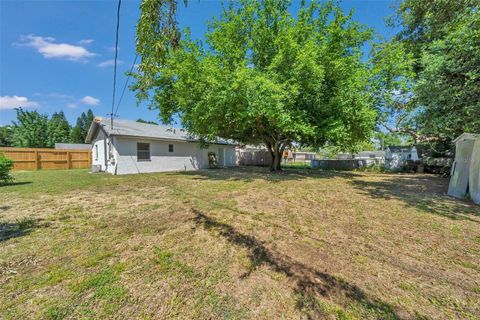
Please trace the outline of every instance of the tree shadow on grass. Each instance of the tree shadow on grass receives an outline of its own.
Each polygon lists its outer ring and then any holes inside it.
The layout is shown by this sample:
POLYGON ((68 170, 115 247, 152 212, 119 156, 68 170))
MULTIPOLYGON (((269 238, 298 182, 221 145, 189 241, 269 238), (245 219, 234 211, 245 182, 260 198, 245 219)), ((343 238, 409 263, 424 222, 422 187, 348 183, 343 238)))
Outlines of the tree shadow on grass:
POLYGON ((313 169, 307 169, 303 168, 295 169, 286 168, 279 172, 270 172, 268 167, 241 166, 237 167, 214 169, 205 169, 194 171, 190 171, 170 173, 170 175, 175 175, 192 176, 194 180, 211 180, 238 181, 251 182, 255 180, 265 180, 271 182, 277 182, 295 180, 300 180, 310 178, 315 178, 322 179, 334 177, 344 177, 348 178, 352 177, 353 173, 342 171, 332 171, 313 169))
MULTIPOLYGON (((214 230, 229 242, 235 245, 248 249, 248 256, 252 267, 239 278, 246 278, 257 268, 263 265, 267 266, 276 272, 284 274, 294 283, 294 292, 299 299, 296 306, 300 311, 305 312, 308 318, 314 319, 326 316, 325 311, 315 303, 317 297, 322 297, 332 301, 338 305, 349 306, 353 304, 366 313, 380 319, 402 319, 393 306, 371 297, 359 287, 346 281, 325 272, 320 271, 296 261, 289 257, 268 249, 259 240, 252 236, 240 233, 231 226, 217 221, 197 210, 192 208, 195 215, 194 219, 196 226, 201 226, 208 230, 214 230)), ((407 314, 403 309, 402 313, 407 314)))
POLYGON ((30 184, 33 182, 29 181, 21 181, 17 182, 13 181, 13 182, 4 183, 0 183, 0 187, 6 188, 14 186, 30 184))
POLYGON ((35 229, 42 227, 47 227, 49 223, 42 223, 42 219, 30 219, 26 218, 24 219, 18 220, 15 222, 0 222, 0 242, 6 241, 10 239, 15 238, 21 237, 27 235, 35 229))
POLYGON ((350 182, 354 187, 373 198, 384 199, 388 200, 393 199, 401 200, 407 206, 414 207, 429 213, 445 217, 454 220, 465 220, 480 223, 480 206, 476 206, 473 202, 457 199, 450 197, 446 194, 448 187, 448 179, 432 175, 387 175, 381 176, 381 181, 368 181, 363 178, 357 179, 351 179, 350 182))

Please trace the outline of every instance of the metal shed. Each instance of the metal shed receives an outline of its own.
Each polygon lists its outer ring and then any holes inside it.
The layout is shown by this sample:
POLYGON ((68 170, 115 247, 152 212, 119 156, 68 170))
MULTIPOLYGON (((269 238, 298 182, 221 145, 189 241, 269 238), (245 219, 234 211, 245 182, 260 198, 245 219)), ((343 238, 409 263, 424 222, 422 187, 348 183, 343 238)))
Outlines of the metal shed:
POLYGON ((457 198, 464 198, 468 193, 476 203, 480 203, 480 188, 479 184, 480 166, 480 135, 467 133, 464 133, 455 139, 454 142, 456 146, 455 150, 455 160, 452 167, 451 173, 451 177, 448 190, 448 194, 457 198))

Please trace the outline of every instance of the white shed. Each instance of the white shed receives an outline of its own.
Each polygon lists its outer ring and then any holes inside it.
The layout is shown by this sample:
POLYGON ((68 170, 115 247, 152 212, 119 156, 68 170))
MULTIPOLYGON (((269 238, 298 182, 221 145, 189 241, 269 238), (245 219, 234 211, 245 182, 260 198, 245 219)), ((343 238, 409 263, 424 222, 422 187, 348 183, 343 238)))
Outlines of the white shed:
POLYGON ((236 165, 235 144, 222 140, 209 144, 207 148, 203 147, 198 140, 181 128, 174 128, 166 126, 141 123, 134 121, 117 119, 113 121, 113 129, 109 119, 95 118, 90 127, 87 135, 86 142, 92 145, 92 169, 108 172, 112 174, 126 174, 171 171, 195 170, 209 167, 208 153, 215 153, 218 165, 227 167, 236 165))
POLYGON ((451 171, 451 176, 448 191, 449 195, 459 198, 463 198, 469 193, 474 202, 480 203, 480 135, 465 133, 455 139, 454 142, 456 146, 455 151, 455 159, 451 171))

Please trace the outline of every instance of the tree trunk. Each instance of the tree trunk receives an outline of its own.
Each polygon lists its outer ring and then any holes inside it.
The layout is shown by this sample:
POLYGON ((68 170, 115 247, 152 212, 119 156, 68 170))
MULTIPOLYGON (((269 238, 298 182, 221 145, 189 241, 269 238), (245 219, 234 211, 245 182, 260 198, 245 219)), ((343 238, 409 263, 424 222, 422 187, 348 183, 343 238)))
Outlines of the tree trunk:
POLYGON ((277 142, 271 143, 267 142, 266 144, 271 156, 270 171, 275 172, 282 171, 281 166, 281 162, 284 149, 284 147, 279 145, 281 144, 277 142))

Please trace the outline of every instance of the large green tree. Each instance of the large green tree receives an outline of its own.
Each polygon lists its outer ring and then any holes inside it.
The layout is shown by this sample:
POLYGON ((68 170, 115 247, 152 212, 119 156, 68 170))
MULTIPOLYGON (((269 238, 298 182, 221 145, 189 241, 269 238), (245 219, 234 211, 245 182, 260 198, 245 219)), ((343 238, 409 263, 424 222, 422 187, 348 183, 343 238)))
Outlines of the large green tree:
MULTIPOLYGON (((404 60, 399 59, 401 68, 391 69, 393 76, 397 71, 398 78, 390 78, 390 85, 400 78, 405 79, 407 96, 398 98, 385 109, 390 117, 393 113, 397 121, 387 121, 397 132, 408 133, 416 140, 425 141, 444 148, 450 146, 452 139, 464 132, 480 133, 480 6, 478 0, 403 0, 397 8, 397 13, 390 23, 401 31, 379 51, 375 52, 381 63, 382 57, 395 57, 395 52, 403 51, 404 60)), ((401 91, 391 91, 396 93, 401 91)))
POLYGON ((294 142, 310 146, 319 146, 328 143, 340 146, 345 150, 354 151, 360 144, 371 136, 376 114, 372 106, 374 101, 368 90, 370 86, 370 70, 368 65, 362 61, 362 46, 371 36, 371 31, 353 21, 351 14, 346 14, 333 2, 322 3, 318 1, 303 2, 297 15, 293 16, 289 11, 290 1, 283 0, 243 1, 232 3, 224 9, 221 16, 211 21, 205 44, 190 40, 187 31, 180 42, 170 41, 171 37, 162 32, 163 1, 146 0, 142 5, 142 12, 137 31, 137 50, 142 59, 136 78, 135 88, 140 99, 152 98, 151 107, 158 108, 163 121, 168 122, 177 114, 188 131, 207 141, 213 141, 219 137, 252 144, 264 143, 272 155, 271 170, 280 170, 281 155, 285 147, 294 142))
POLYGON ((49 147, 54 147, 56 143, 66 143, 70 141, 70 126, 62 110, 59 113, 55 112, 51 117, 48 123, 48 130, 47 128, 48 135, 48 139, 46 145, 49 147))
POLYGON ((16 108, 17 116, 17 120, 13 122, 13 143, 15 147, 23 147, 38 148, 47 147, 48 135, 48 116, 41 114, 36 111, 27 111, 20 108, 16 108))

